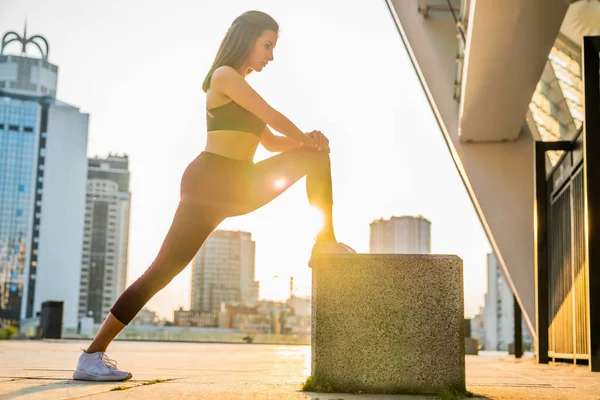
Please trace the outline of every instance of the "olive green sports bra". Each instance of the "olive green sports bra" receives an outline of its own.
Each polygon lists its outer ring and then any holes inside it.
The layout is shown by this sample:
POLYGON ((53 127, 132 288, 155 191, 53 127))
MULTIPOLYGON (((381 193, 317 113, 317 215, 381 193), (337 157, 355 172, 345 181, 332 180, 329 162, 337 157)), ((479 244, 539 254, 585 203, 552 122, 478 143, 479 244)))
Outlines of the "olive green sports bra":
POLYGON ((207 110, 207 131, 227 130, 247 132, 254 134, 260 137, 266 125, 261 119, 235 102, 231 101, 221 106, 207 110))

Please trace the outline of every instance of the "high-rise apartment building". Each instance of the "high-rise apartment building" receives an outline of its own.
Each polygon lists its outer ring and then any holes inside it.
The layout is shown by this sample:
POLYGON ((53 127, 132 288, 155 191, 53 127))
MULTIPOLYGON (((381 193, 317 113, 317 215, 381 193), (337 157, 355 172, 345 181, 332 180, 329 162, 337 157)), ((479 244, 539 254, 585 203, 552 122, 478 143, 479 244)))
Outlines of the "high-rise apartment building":
POLYGON ((246 305, 254 305, 258 298, 258 282, 254 281, 255 263, 255 244, 249 232, 217 230, 211 234, 193 260, 191 286, 191 310, 212 313, 217 313, 223 303, 240 303, 246 305))
POLYGON ((490 252, 487 256, 487 292, 485 296, 485 305, 483 311, 483 321, 485 332, 485 350, 508 350, 508 343, 512 343, 514 336, 513 305, 513 297, 512 293, 503 277, 496 258, 494 254, 490 252))
POLYGON ((397 217, 393 216, 388 220, 380 219, 373 221, 370 225, 370 252, 382 254, 431 254, 431 222, 422 216, 405 216, 397 217))
POLYGON ((48 61, 48 45, 46 39, 38 35, 27 38, 26 28, 23 37, 14 32, 6 32, 0 52, 0 322, 18 324, 20 320, 35 317, 44 301, 64 301, 63 325, 65 329, 76 328, 83 237, 87 159, 88 116, 77 108, 56 99, 58 67, 48 61), (40 57, 26 56, 26 47, 32 43, 40 50, 40 57), (19 43, 22 47, 20 55, 8 54, 9 42, 19 43))
MULTIPOLYGON (((487 292, 485 296, 485 304, 482 311, 483 315, 483 328, 485 332, 485 350, 490 350, 507 351, 509 344, 514 343, 514 297, 512 292, 508 286, 495 255, 491 253, 487 255, 487 292)), ((531 337, 526 327, 523 331, 523 339, 524 343, 531 343, 531 337)))
POLYGON ((129 232, 130 202, 128 156, 110 155, 106 158, 89 158, 88 163, 88 179, 87 183, 81 278, 79 298, 79 317, 93 317, 95 323, 101 323, 120 294, 125 288, 127 276, 129 232))

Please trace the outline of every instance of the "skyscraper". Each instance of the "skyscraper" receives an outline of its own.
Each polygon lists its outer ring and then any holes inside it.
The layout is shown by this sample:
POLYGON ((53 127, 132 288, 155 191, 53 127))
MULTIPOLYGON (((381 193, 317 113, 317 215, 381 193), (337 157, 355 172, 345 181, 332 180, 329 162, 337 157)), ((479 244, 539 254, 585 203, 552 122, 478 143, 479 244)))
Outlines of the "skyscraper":
POLYGON ((507 350, 508 344, 512 342, 513 338, 514 323, 512 315, 513 309, 513 296, 503 277, 496 258, 494 254, 490 252, 487 256, 487 292, 485 296, 485 306, 483 310, 484 327, 486 332, 485 350, 507 350))
POLYGON ((380 219, 373 221, 370 225, 370 252, 382 254, 431 254, 431 222, 422 216, 405 216, 397 217, 393 216, 388 220, 380 219))
POLYGON ((258 298, 258 282, 254 281, 255 263, 255 244, 249 232, 217 230, 210 235, 194 259, 192 266, 191 293, 191 310, 205 312, 217 312, 222 303, 241 303, 247 305, 254 305, 258 298))
POLYGON ((88 177, 87 185, 81 280, 79 299, 79 317, 93 316, 95 323, 101 323, 120 293, 125 289, 127 276, 130 204, 128 156, 109 155, 109 158, 89 158, 88 177))
POLYGON ((39 35, 27 37, 26 27, 23 37, 12 31, 4 35, 0 52, 0 321, 15 324, 23 319, 34 317, 40 311, 42 302, 56 300, 65 302, 63 321, 65 329, 76 328, 83 232, 87 159, 88 116, 77 108, 56 99, 58 67, 48 62, 48 42, 39 35), (4 54, 11 41, 22 44, 21 55, 4 54), (40 58, 25 56, 28 44, 35 44, 42 54, 40 58))
MULTIPOLYGON (((483 327, 485 331, 485 350, 492 350, 507 351, 509 344, 513 343, 514 339, 514 296, 508 285, 500 268, 496 257, 492 252, 487 255, 487 292, 485 296, 485 304, 483 308, 483 327)), ((526 343, 532 343, 528 330, 524 328, 523 333, 523 341, 526 343)))

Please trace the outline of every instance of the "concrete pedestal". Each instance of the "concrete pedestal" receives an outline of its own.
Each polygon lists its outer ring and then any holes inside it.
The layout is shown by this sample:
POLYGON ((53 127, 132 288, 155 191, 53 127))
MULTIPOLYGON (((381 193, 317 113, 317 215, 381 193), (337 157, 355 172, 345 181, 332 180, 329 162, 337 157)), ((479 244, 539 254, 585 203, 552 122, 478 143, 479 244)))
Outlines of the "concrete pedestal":
POLYGON ((380 255, 376 254, 338 255, 319 255, 312 277, 312 356, 311 365, 313 382, 320 387, 327 387, 336 392, 341 392, 434 394, 446 389, 465 391, 465 347, 463 327, 464 305, 462 260, 456 256, 444 255, 380 255))

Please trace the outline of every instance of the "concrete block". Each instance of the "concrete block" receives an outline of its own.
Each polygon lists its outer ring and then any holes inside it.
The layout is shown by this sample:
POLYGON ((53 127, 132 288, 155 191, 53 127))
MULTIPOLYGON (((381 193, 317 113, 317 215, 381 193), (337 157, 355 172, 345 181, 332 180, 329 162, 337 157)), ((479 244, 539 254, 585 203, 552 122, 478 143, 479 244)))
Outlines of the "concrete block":
POLYGON ((466 337, 465 340, 465 354, 468 355, 478 355, 479 345, 478 340, 474 338, 466 337))
POLYGON ((465 390, 465 345, 463 328, 464 304, 462 260, 458 256, 444 255, 323 254, 317 257, 312 278, 312 335, 311 374, 315 385, 328 387, 337 392, 434 394, 446 389, 465 390))

